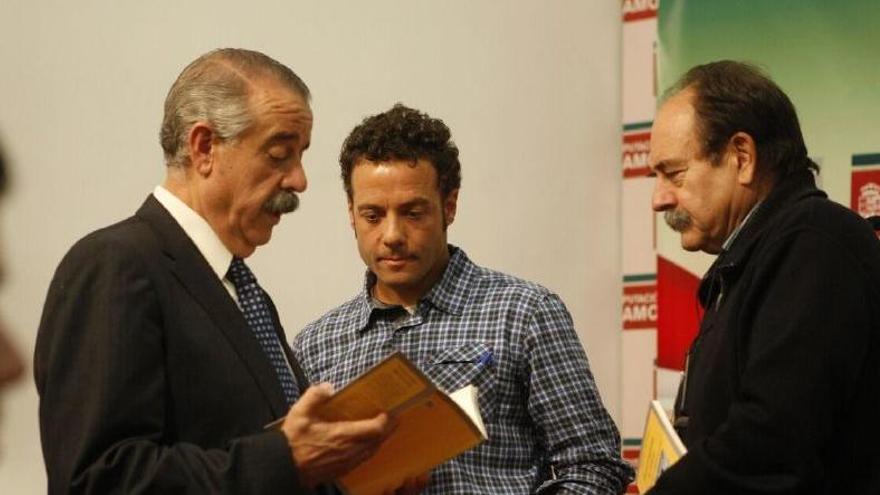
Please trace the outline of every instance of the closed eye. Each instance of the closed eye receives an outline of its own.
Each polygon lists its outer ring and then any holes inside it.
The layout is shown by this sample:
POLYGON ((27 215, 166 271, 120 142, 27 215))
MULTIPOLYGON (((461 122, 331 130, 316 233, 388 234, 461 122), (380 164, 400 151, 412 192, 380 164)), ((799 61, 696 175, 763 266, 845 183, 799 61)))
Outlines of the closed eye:
POLYGON ((283 162, 289 159, 293 154, 292 150, 288 147, 282 146, 277 146, 269 149, 267 153, 270 159, 275 162, 283 162))
POLYGON ((683 179, 686 169, 679 169, 675 170, 669 171, 665 173, 667 179, 675 183, 680 183, 683 179))
POLYGON ((368 210, 360 212, 360 217, 364 219, 367 223, 376 223, 380 220, 380 215, 375 211, 371 210, 368 210))

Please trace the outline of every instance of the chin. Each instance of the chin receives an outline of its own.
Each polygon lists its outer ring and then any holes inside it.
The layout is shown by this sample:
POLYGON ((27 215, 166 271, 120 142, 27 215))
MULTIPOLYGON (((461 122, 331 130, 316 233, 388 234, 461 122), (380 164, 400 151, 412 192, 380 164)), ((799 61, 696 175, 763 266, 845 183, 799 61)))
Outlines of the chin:
POLYGON ((271 240, 272 234, 272 228, 265 229, 260 229, 256 231, 251 235, 249 239, 253 245, 257 246, 261 246, 267 244, 271 240))
POLYGON ((690 252, 694 252, 704 250, 705 247, 703 242, 699 239, 695 239, 691 236, 684 232, 681 236, 681 247, 685 250, 690 252))
POLYGON ((402 272, 394 272, 380 269, 378 270, 374 269, 373 272, 376 276, 379 282, 386 286, 393 287, 401 287, 410 285, 412 277, 408 273, 402 272))
POLYGON ((701 250, 699 247, 690 245, 683 243, 682 242, 682 247, 685 251, 692 252, 696 252, 701 250))
POLYGON ((721 248, 714 248, 704 243, 688 243, 682 239, 682 248, 687 251, 692 252, 703 252, 712 255, 716 255, 721 252, 721 248))

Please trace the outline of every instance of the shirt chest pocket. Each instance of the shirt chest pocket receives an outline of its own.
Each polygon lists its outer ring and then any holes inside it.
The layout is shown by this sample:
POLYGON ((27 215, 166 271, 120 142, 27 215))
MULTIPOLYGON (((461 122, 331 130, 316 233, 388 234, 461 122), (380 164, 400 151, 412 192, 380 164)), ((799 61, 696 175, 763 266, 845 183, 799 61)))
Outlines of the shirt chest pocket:
POLYGON ((431 354, 422 362, 420 367, 439 388, 447 392, 453 392, 467 385, 471 384, 477 387, 479 392, 478 397, 480 412, 485 423, 492 422, 496 413, 497 405, 496 363, 492 347, 482 342, 464 344, 456 347, 439 350, 431 354))

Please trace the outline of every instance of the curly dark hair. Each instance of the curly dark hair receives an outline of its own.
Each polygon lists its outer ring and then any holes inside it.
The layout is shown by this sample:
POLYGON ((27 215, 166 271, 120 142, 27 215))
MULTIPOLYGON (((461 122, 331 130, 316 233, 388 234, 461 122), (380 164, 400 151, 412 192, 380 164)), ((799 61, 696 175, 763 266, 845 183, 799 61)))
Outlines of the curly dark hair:
POLYGON ((460 187, 461 180, 460 163, 458 158, 459 150, 451 139, 451 132, 442 120, 433 118, 422 112, 397 103, 388 111, 365 118, 349 135, 343 143, 340 155, 341 174, 348 199, 352 199, 351 175, 355 164, 361 160, 376 162, 395 160, 415 161, 421 159, 430 162, 437 174, 437 185, 442 198, 447 198, 450 193, 460 187))
POLYGON ((755 66, 741 62, 723 60, 693 67, 666 92, 665 98, 692 87, 697 95, 693 105, 699 118, 698 126, 703 142, 703 154, 714 163, 718 161, 725 146, 732 135, 740 131, 745 132, 753 138, 757 148, 759 172, 772 177, 777 181, 799 170, 808 169, 818 172, 819 166, 808 157, 795 108, 789 98, 771 79, 755 66))

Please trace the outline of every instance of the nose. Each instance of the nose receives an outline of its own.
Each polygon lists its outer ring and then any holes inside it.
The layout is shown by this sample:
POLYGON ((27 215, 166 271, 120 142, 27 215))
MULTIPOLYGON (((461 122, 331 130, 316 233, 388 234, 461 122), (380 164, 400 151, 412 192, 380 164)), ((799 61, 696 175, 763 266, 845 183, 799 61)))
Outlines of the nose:
POLYGON ((398 246, 403 244, 406 238, 403 222, 395 214, 390 214, 383 223, 382 242, 389 247, 398 246))
POLYGON ((286 189, 301 193, 307 189, 308 181, 302 163, 298 162, 286 173, 282 181, 282 189, 286 189))
POLYGON ((660 212, 675 208, 676 204, 676 199, 674 194, 661 178, 655 179, 655 184, 652 196, 652 207, 655 212, 660 212))

